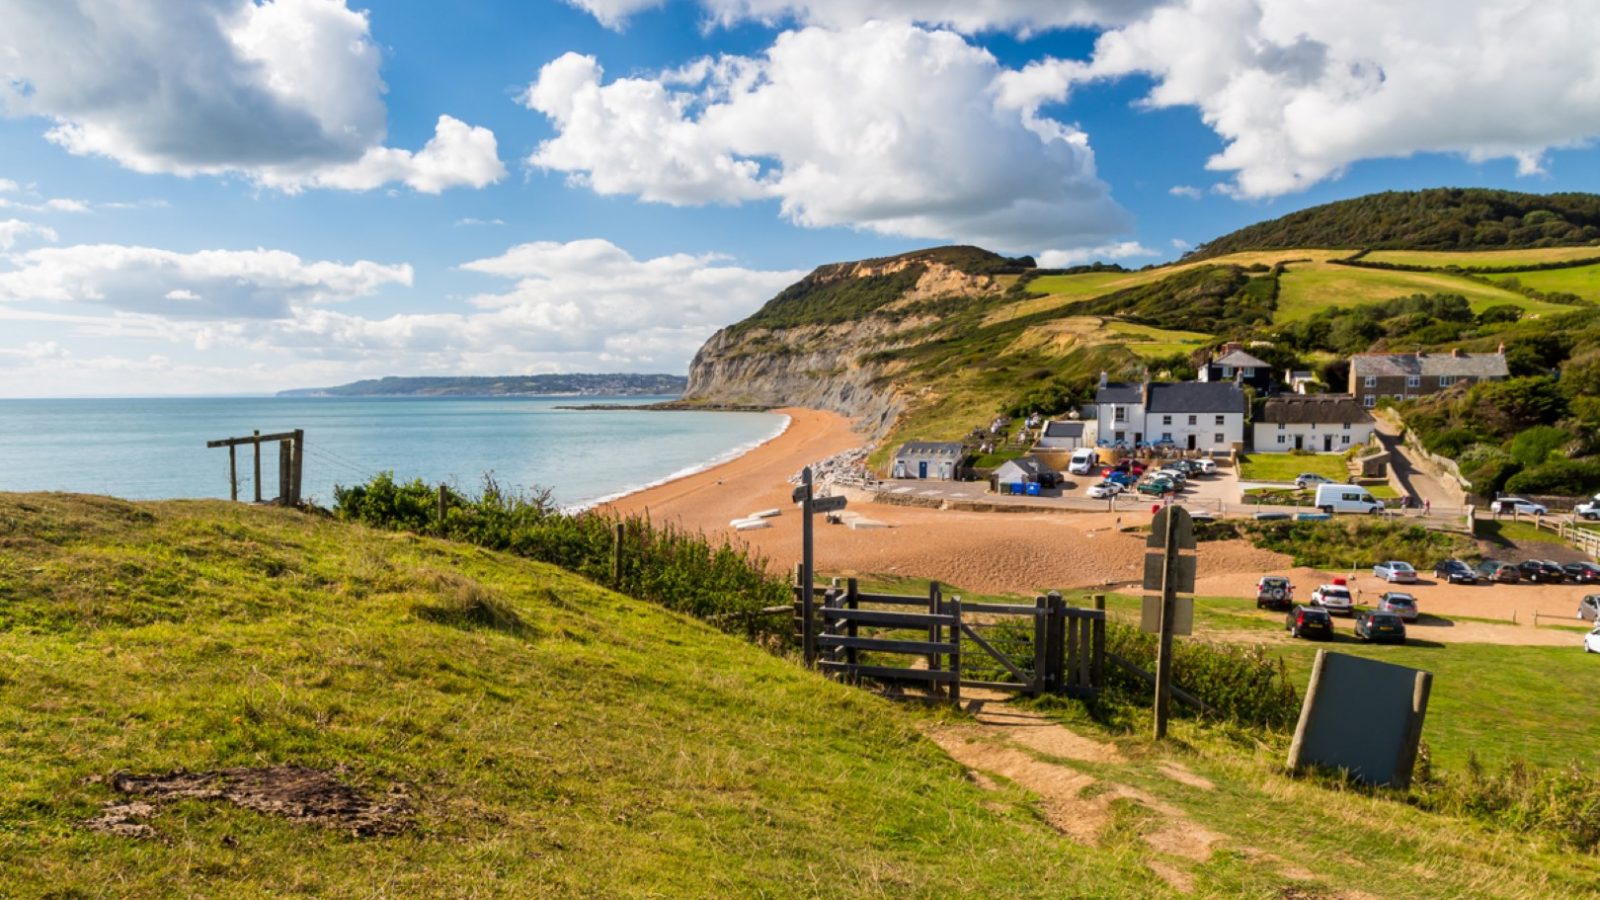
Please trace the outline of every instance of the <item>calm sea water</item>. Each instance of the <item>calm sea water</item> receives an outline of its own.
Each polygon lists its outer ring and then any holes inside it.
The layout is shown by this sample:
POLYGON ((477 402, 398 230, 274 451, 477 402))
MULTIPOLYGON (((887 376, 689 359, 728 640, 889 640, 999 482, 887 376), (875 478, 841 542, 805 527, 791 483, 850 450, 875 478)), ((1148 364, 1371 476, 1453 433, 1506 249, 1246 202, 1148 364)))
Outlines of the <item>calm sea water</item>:
MULTIPOLYGON (((331 505, 334 484, 356 484, 381 471, 477 490, 486 472, 510 488, 546 487, 564 505, 588 504, 726 459, 782 430, 784 416, 759 413, 558 410, 557 405, 608 401, 604 398, 563 399, 363 398, 186 398, 182 399, 0 400, 0 491, 51 490, 100 493, 133 499, 228 497, 228 455, 226 449, 206 449, 206 440, 302 428, 306 433, 303 493, 308 499, 331 505)), ((277 495, 276 444, 263 445, 263 497, 277 495)), ((239 447, 240 499, 253 499, 251 451, 239 447)), ((620 402, 648 402, 649 398, 628 398, 620 402)))

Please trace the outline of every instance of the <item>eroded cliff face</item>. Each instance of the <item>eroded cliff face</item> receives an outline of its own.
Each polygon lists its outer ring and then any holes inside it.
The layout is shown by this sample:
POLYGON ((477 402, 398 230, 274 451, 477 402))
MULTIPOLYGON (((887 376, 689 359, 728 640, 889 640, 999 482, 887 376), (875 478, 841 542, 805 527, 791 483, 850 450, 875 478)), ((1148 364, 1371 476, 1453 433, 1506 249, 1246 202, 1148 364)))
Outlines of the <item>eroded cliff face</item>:
POLYGON ((915 284, 892 301, 862 317, 844 322, 768 327, 748 322, 718 330, 696 354, 690 369, 685 402, 737 405, 803 406, 835 411, 859 420, 861 429, 874 439, 887 432, 907 402, 906 392, 895 383, 896 365, 873 359, 872 354, 902 346, 906 335, 937 323, 938 317, 916 308, 927 301, 956 297, 981 297, 1000 293, 1002 288, 992 276, 972 274, 942 263, 909 257, 888 260, 837 264, 819 267, 806 279, 820 286, 850 278, 873 278, 900 273, 912 266, 924 267, 915 284))

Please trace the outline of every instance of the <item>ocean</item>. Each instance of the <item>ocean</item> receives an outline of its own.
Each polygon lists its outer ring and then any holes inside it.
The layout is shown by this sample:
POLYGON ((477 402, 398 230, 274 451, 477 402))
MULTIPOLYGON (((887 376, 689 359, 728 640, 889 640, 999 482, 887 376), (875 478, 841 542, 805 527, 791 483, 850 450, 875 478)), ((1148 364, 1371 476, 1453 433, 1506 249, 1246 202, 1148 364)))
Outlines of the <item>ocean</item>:
MULTIPOLYGON (((304 429, 303 498, 331 506, 334 486, 357 484, 386 469, 402 480, 419 478, 476 492, 488 473, 505 489, 547 488, 562 506, 588 505, 729 459, 781 432, 787 417, 765 413, 556 409, 559 405, 651 402, 657 398, 227 398, 0 400, 0 491, 63 491, 105 494, 131 499, 228 498, 228 450, 206 448, 207 440, 304 429)), ((277 495, 277 444, 262 445, 262 496, 277 495)), ((252 449, 239 447, 240 499, 254 498, 252 449)))

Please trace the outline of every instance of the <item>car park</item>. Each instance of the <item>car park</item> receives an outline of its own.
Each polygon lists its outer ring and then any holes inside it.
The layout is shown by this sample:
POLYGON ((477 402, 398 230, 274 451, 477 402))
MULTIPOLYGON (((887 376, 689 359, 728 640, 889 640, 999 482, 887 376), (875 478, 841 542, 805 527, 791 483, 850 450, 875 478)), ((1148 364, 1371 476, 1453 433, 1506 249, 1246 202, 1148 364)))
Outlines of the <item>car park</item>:
POLYGON ((1406 636, 1405 625, 1399 616, 1392 613, 1374 610, 1362 612, 1358 615, 1355 622, 1355 634, 1358 639, 1369 642, 1385 642, 1404 643, 1406 636))
POLYGON ((1471 566, 1458 559, 1446 559, 1436 564, 1434 568, 1434 577, 1449 584, 1474 584, 1479 580, 1477 574, 1471 566))
POLYGON ((1295 484, 1298 489, 1304 490, 1327 484, 1335 484, 1333 480, 1319 474, 1311 473, 1300 473, 1295 480, 1295 484))
POLYGON ((1477 566, 1477 574, 1481 581, 1505 583, 1518 583, 1521 579, 1521 574, 1516 565, 1493 559, 1485 559, 1477 566))
POLYGON ((1419 614, 1416 598, 1412 594, 1401 592, 1387 592, 1380 596, 1376 609, 1382 612, 1392 613, 1399 616, 1404 622, 1414 622, 1418 620, 1419 614))
POLYGON ((1125 491, 1125 486, 1118 482, 1107 480, 1091 486, 1086 493, 1088 497, 1096 499, 1105 499, 1113 497, 1125 491))
POLYGON ((1339 583, 1321 585, 1313 591, 1310 598, 1312 605, 1322 607, 1331 613, 1348 614, 1353 613, 1354 606, 1351 594, 1347 586, 1339 583))
POLYGON ((1543 505, 1519 497, 1501 497, 1491 502, 1491 511, 1498 514, 1507 515, 1529 515, 1542 516, 1548 514, 1548 509, 1543 505))
POLYGON ((1590 562, 1576 562, 1566 564, 1562 567, 1568 578, 1577 584, 1589 584, 1600 583, 1600 566, 1590 562))
POLYGON ((1327 610, 1313 606, 1299 605, 1292 608, 1286 616, 1286 629, 1292 637, 1299 638, 1319 637, 1325 639, 1332 639, 1334 631, 1332 621, 1327 610))
POLYGON ((1600 595, 1592 594, 1582 598, 1578 608, 1577 617, 1581 620, 1600 622, 1600 595))
POLYGON ((1533 583, 1562 583, 1565 579, 1565 574, 1559 565, 1543 560, 1531 559, 1518 563, 1517 568, 1521 579, 1533 583))
POLYGON ((1414 583, 1417 579, 1416 571, 1410 564, 1402 561, 1391 560, 1376 565, 1373 569, 1373 575, 1390 583, 1414 583))
POLYGON ((1267 608, 1279 609, 1292 605, 1293 583, 1286 576, 1269 575, 1261 577, 1258 581, 1256 602, 1258 608, 1267 608))

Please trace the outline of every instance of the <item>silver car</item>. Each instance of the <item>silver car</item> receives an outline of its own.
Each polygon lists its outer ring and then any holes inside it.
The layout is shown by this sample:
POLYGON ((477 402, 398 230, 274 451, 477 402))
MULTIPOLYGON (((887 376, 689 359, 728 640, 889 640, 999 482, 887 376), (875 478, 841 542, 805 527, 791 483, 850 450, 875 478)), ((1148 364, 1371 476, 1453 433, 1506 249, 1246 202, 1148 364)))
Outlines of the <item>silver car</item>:
POLYGON ((1394 560, 1383 562, 1373 567, 1373 576, 1390 583, 1414 583, 1417 579, 1416 570, 1408 563, 1394 560))

